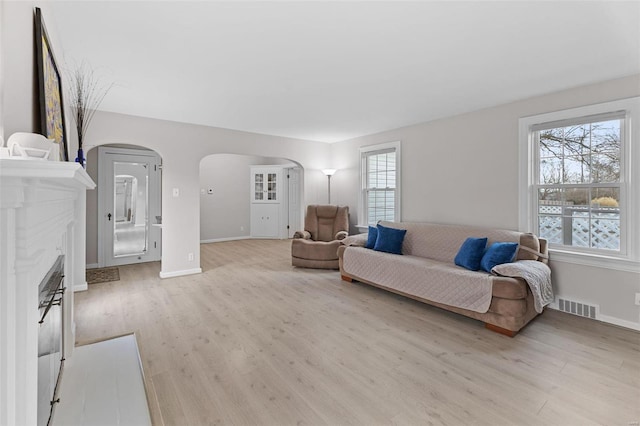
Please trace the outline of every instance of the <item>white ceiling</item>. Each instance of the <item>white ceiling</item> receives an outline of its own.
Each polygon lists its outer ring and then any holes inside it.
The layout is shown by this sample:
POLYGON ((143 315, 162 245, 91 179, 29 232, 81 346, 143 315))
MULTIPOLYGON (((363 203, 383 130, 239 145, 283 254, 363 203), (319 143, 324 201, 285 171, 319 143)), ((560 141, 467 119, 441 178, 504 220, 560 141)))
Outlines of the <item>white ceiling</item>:
POLYGON ((432 2, 180 2, 150 1, 144 2, 55 2, 49 3, 61 46, 54 46, 67 65, 86 60, 104 80, 116 82, 101 109, 122 113, 303 139, 333 142, 457 114, 585 84, 640 73, 640 1, 576 2, 432 2))

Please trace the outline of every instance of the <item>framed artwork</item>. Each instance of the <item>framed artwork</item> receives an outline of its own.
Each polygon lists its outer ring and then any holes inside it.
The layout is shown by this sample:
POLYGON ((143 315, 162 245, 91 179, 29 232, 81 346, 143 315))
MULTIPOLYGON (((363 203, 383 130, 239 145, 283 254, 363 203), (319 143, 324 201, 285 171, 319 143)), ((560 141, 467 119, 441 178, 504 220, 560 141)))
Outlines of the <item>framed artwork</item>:
POLYGON ((36 56, 38 70, 41 134, 50 139, 54 140, 59 145, 60 161, 68 161, 68 151, 62 92, 62 81, 55 60, 40 8, 35 8, 35 22, 36 56))

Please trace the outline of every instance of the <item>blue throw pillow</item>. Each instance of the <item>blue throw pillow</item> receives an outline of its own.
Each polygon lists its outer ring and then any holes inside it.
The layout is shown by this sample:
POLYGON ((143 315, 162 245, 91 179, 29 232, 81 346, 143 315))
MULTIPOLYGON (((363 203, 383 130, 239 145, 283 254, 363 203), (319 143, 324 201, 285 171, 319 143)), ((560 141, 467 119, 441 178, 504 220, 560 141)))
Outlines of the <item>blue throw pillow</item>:
POLYGON ((378 235, 374 246, 374 250, 384 252, 395 254, 402 254, 402 244, 407 230, 390 228, 379 225, 377 227, 378 235))
POLYGON ((473 238, 471 237, 466 239, 460 248, 453 262, 457 265, 473 271, 478 271, 481 266, 481 261, 483 257, 488 239, 489 238, 473 238))
POLYGON ((496 242, 490 246, 482 258, 481 263, 481 267, 485 272, 490 272, 493 267, 500 264, 512 262, 516 255, 519 245, 518 243, 496 242))
POLYGON ((367 241, 365 247, 369 249, 374 249, 378 234, 378 231, 376 227, 370 226, 368 228, 368 232, 367 241))

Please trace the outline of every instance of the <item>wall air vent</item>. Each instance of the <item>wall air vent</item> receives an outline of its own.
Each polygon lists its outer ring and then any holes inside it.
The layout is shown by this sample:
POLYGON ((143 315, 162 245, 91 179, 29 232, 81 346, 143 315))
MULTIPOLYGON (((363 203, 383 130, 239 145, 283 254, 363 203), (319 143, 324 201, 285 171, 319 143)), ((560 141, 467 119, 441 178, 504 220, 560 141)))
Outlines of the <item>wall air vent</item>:
POLYGON ((599 319, 599 305, 591 305, 567 299, 558 298, 558 309, 561 311, 583 317, 594 319, 599 319))

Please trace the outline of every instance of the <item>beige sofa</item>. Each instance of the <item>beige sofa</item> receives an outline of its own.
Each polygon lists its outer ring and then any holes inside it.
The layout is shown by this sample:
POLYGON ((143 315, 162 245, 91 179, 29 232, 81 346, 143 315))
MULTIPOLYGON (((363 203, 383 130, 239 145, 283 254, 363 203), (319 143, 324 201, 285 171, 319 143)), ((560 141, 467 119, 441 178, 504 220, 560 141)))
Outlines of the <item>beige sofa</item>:
POLYGON ((515 260, 535 260, 547 263, 547 241, 536 236, 515 231, 466 226, 443 225, 428 223, 408 223, 380 222, 383 226, 407 230, 402 249, 402 255, 383 253, 365 248, 366 234, 346 238, 338 249, 339 263, 342 279, 350 282, 355 280, 388 290, 426 303, 482 321, 488 329, 508 335, 513 336, 537 315, 531 290, 523 279, 497 276, 481 271, 469 271, 454 264, 454 259, 460 247, 467 237, 488 237, 488 246, 494 242, 516 242, 520 244, 515 260))

